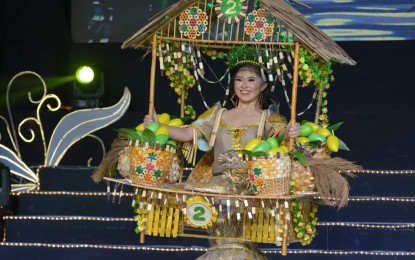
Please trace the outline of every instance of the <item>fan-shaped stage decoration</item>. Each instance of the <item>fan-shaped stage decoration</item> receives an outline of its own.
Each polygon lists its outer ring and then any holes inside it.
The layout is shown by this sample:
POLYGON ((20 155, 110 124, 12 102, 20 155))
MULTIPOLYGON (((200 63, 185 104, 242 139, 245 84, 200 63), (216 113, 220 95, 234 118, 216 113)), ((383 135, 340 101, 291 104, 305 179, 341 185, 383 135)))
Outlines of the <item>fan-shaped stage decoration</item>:
POLYGON ((215 6, 215 10, 218 18, 223 22, 225 22, 229 24, 233 23, 237 23, 246 16, 247 5, 247 1, 245 0, 217 0, 215 6))
POLYGON ((127 110, 129 106, 131 98, 131 94, 127 87, 126 87, 122 98, 114 106, 95 109, 86 109, 73 111, 62 118, 54 130, 50 139, 49 146, 46 155, 45 162, 45 166, 57 166, 69 148, 75 143, 84 137, 93 132, 103 128, 111 124, 121 118, 127 110))

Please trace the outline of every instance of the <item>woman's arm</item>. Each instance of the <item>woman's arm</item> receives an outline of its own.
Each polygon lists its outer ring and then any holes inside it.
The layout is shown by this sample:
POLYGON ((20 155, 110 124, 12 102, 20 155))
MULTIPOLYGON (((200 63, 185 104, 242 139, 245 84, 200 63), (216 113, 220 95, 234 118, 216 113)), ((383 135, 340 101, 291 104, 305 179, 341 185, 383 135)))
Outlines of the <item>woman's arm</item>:
MULTIPOLYGON (((176 141, 181 142, 185 142, 189 141, 193 139, 193 128, 188 126, 181 127, 171 126, 164 124, 159 123, 161 124, 159 125, 165 127, 168 129, 170 138, 171 138, 176 141)), ((153 117, 153 119, 150 115, 146 115, 144 118, 144 125, 146 126, 152 122, 158 122, 157 116, 154 112, 153 117)))

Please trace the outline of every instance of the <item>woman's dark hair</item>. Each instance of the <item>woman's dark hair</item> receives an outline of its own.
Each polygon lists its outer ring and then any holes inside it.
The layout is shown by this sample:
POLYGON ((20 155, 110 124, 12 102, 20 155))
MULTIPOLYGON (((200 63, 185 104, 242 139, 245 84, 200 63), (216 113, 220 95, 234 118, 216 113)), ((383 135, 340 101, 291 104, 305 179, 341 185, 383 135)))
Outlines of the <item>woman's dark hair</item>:
POLYGON ((238 64, 238 65, 231 69, 230 74, 231 77, 229 89, 229 94, 226 101, 226 105, 225 106, 229 109, 234 107, 233 103, 231 99, 232 99, 235 93, 234 88, 235 77, 238 71, 243 68, 247 68, 251 69, 263 80, 267 83, 267 87, 263 90, 260 96, 261 101, 260 99, 261 108, 264 109, 268 109, 270 105, 277 105, 277 102, 273 96, 273 94, 271 91, 271 84, 268 80, 268 73, 266 69, 264 68, 262 73, 260 68, 256 65, 249 63, 241 63, 243 64, 238 64))

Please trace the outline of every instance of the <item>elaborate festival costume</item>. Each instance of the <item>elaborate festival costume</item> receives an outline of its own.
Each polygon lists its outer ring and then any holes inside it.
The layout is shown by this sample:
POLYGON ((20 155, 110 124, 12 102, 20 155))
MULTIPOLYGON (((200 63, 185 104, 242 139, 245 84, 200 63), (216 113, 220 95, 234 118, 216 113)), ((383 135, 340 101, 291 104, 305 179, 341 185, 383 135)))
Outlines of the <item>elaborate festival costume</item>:
POLYGON ((207 184, 202 188, 196 184, 209 182, 212 176, 219 176, 231 169, 245 173, 244 168, 240 160, 236 160, 238 156, 236 152, 227 153, 228 151, 237 150, 242 150, 247 143, 254 138, 266 139, 270 135, 278 135, 286 128, 286 119, 278 113, 275 106, 270 106, 269 110, 264 110, 261 116, 261 120, 255 123, 248 124, 237 127, 225 122, 222 117, 222 114, 225 109, 220 107, 219 102, 211 110, 209 114, 202 119, 197 120, 191 124, 195 129, 201 133, 202 137, 198 138, 198 148, 203 151, 207 152, 199 162, 186 182, 196 185, 195 189, 209 191, 217 193, 226 193, 233 192, 224 187, 210 188, 207 184))
MULTIPOLYGON (((286 128, 286 119, 277 113, 275 107, 271 106, 268 110, 263 111, 260 121, 253 123, 237 127, 225 122, 222 117, 222 113, 225 109, 220 107, 218 103, 205 118, 196 121, 191 125, 203 135, 198 140, 199 149, 208 150, 196 166, 194 170, 187 180, 186 188, 194 190, 221 193, 227 193, 248 194, 252 193, 243 162, 238 159, 238 154, 234 152, 228 154, 227 152, 233 150, 242 150, 248 141, 256 137, 263 139, 269 136, 279 134, 286 128)), ((210 239, 212 247, 203 255, 197 259, 268 259, 252 243, 233 240, 231 239, 243 236, 243 223, 235 218, 235 212, 231 212, 231 218, 219 217, 215 224, 207 230, 212 237, 226 237, 230 239, 210 239)))

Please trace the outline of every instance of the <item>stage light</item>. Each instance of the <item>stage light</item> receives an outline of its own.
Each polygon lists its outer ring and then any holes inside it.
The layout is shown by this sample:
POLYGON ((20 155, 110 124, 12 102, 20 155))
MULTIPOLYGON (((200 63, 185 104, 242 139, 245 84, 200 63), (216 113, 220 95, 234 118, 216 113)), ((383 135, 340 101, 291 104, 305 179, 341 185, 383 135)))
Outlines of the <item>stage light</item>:
POLYGON ((78 67, 75 74, 76 78, 73 83, 73 109, 93 108, 102 107, 103 105, 102 99, 104 95, 104 75, 103 71, 99 69, 99 66, 90 66, 84 65, 78 67))
POLYGON ((92 82, 94 78, 94 72, 92 68, 88 66, 82 66, 78 68, 76 72, 76 78, 80 84, 87 84, 92 82))

